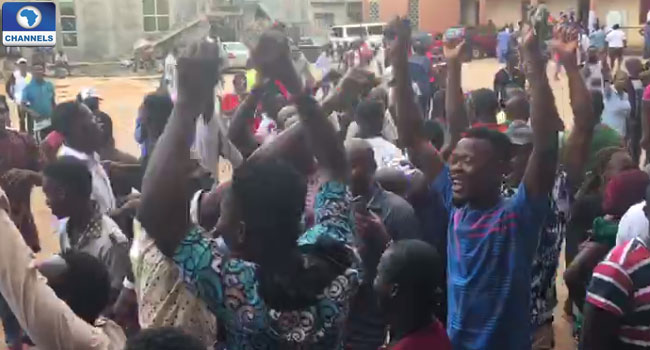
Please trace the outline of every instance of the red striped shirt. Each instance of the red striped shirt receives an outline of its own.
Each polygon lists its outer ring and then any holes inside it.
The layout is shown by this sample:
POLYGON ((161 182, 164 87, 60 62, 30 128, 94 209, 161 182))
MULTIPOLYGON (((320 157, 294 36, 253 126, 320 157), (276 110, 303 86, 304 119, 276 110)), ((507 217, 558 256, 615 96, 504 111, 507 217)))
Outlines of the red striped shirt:
POLYGON ((621 318, 621 325, 618 334, 621 345, 626 349, 650 349, 650 297, 650 251, 641 239, 637 238, 614 248, 608 255, 594 270, 591 283, 588 290, 586 301, 594 306, 617 315, 621 318))

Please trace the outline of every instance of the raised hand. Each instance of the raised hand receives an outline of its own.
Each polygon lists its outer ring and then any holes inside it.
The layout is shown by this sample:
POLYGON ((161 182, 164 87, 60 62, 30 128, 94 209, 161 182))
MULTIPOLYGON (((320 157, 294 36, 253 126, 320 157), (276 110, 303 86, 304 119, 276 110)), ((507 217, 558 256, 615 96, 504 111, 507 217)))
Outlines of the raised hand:
POLYGON ((262 34, 257 45, 252 52, 253 61, 257 69, 266 77, 280 80, 291 94, 297 94, 301 92, 303 88, 302 83, 299 78, 292 63, 289 43, 288 39, 284 33, 275 29, 271 29, 262 34))
POLYGON ((397 17, 388 25, 387 32, 388 36, 394 36, 394 40, 390 43, 388 52, 392 63, 396 65, 406 64, 409 56, 403 54, 409 49, 411 40, 411 32, 412 30, 409 21, 401 17, 397 17))
POLYGON ((541 53, 540 48, 539 41, 534 29, 534 28, 527 24, 523 30, 523 37, 522 44, 523 52, 528 55, 541 53))
POLYGON ((352 102, 357 101, 368 94, 378 83, 373 73, 360 68, 354 68, 349 71, 342 79, 338 87, 339 90, 337 95, 339 95, 342 108, 348 107, 352 102))
POLYGON ((214 93, 213 90, 218 81, 219 71, 219 47, 217 43, 202 40, 189 46, 180 56, 177 61, 178 81, 178 101, 195 104, 201 108, 209 102, 214 93))
POLYGON ((444 44, 443 51, 445 58, 449 61, 454 60, 458 60, 462 62, 467 61, 469 57, 468 58, 466 47, 466 42, 463 38, 462 40, 446 41, 444 44))
POLYGON ((551 42, 552 51, 558 54, 561 62, 565 65, 569 65, 573 66, 577 65, 577 51, 579 44, 579 40, 580 34, 578 29, 574 27, 559 25, 554 27, 553 35, 553 39, 551 42))

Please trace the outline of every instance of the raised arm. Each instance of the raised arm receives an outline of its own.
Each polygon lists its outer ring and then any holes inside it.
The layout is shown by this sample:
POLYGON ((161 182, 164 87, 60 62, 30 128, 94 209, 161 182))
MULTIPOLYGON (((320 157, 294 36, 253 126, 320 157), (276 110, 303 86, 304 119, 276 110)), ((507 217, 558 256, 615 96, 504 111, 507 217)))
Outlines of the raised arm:
POLYGON ((559 54, 560 60, 565 67, 568 78, 571 105, 574 116, 574 125, 567 142, 565 149, 563 162, 567 173, 568 181, 571 191, 575 192, 582 181, 584 170, 593 136, 594 127, 599 122, 599 116, 596 116, 593 107, 591 95, 581 75, 576 56, 579 34, 576 29, 559 28, 556 32, 552 44, 553 49, 559 54))
POLYGON ((537 38, 530 27, 524 37, 523 49, 527 67, 527 75, 530 83, 531 99, 531 124, 533 131, 533 148, 523 180, 529 197, 536 197, 548 195, 554 185, 558 154, 558 131, 563 130, 563 124, 559 117, 553 94, 548 81, 545 62, 537 38))
POLYGON ((240 152, 245 159, 252 154, 260 144, 255 139, 250 127, 250 123, 254 117, 256 108, 262 97, 263 93, 263 88, 257 85, 252 88, 251 92, 238 107, 236 110, 228 131, 228 137, 240 152))
POLYGON ((319 167, 324 174, 327 180, 331 180, 343 183, 348 183, 348 169, 344 146, 335 129, 316 101, 311 96, 303 95, 296 98, 296 105, 307 136, 311 143, 312 149, 319 163, 319 167))
POLYGON ((409 75, 408 64, 408 51, 410 47, 411 29, 409 25, 399 17, 391 23, 391 27, 397 35, 397 39, 391 46, 391 59, 396 85, 394 89, 397 107, 396 120, 400 145, 408 149, 410 160, 425 174, 427 182, 433 181, 444 168, 444 161, 433 145, 423 136, 423 123, 422 112, 416 102, 409 75))
POLYGON ((168 256, 172 256, 177 246, 186 235, 190 221, 189 216, 188 171, 190 164, 190 140, 195 129, 195 121, 208 103, 212 103, 213 86, 217 83, 219 50, 217 45, 206 41, 191 45, 185 56, 178 58, 178 98, 168 124, 158 142, 149 161, 145 174, 142 189, 142 203, 138 214, 140 222, 154 240, 161 251, 168 256))
POLYGON ((460 139, 462 134, 469 126, 469 122, 465 105, 463 93, 461 85, 462 79, 462 65, 466 51, 465 41, 455 43, 451 42, 445 43, 444 51, 447 62, 448 69, 447 74, 447 88, 445 96, 445 108, 449 123, 449 128, 450 138, 443 148, 442 153, 447 158, 460 139))

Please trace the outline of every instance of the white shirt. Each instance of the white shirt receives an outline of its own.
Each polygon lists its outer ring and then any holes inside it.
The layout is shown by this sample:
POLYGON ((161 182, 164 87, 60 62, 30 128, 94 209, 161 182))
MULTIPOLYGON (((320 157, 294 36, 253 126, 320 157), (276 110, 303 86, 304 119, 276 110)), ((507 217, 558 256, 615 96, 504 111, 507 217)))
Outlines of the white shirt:
POLYGON ((164 77, 166 86, 172 100, 175 101, 177 94, 177 89, 176 84, 177 86, 176 65, 176 59, 172 54, 168 54, 164 62, 164 77))
POLYGON ((626 33, 619 29, 616 30, 613 30, 609 32, 606 36, 606 40, 610 48, 622 48, 625 46, 624 42, 626 39, 626 33))
POLYGON ((602 113, 602 120, 604 124, 615 130, 623 137, 625 137, 627 132, 626 123, 627 118, 629 118, 631 111, 631 106, 627 93, 619 94, 616 91, 610 84, 606 84, 604 89, 609 89, 609 92, 605 91, 603 95, 604 101, 604 109, 602 113))
POLYGON ((58 157, 69 156, 76 158, 82 161, 87 165, 92 177, 92 190, 91 197, 99 206, 102 213, 106 213, 116 208, 116 201, 112 189, 110 180, 100 162, 99 154, 95 153, 91 157, 84 153, 63 144, 59 150, 58 157))
POLYGON ((21 75, 20 70, 17 70, 13 73, 15 81, 13 88, 14 100, 17 104, 21 104, 23 91, 27 84, 31 81, 32 77, 31 73, 27 72, 25 77, 21 75))
POLYGON ((632 239, 638 237, 645 240, 649 238, 649 223, 644 211, 646 203, 644 200, 643 202, 631 206, 621 219, 619 223, 616 239, 616 245, 619 245, 632 239))
POLYGON ((207 124, 201 115, 196 121, 196 134, 193 148, 198 157, 199 164, 205 169, 210 172, 214 179, 218 181, 220 156, 224 156, 225 159, 229 160, 233 168, 237 167, 242 163, 243 159, 240 153, 227 136, 226 129, 218 113, 215 113, 207 124))
POLYGON ((315 64, 317 68, 321 70, 322 77, 323 77, 331 71, 332 61, 331 59, 324 51, 318 58, 315 64))
POLYGON ((395 163, 395 160, 398 160, 404 158, 402 151, 393 144, 381 137, 374 137, 365 139, 371 146, 373 150, 376 163, 378 168, 388 167, 395 163))

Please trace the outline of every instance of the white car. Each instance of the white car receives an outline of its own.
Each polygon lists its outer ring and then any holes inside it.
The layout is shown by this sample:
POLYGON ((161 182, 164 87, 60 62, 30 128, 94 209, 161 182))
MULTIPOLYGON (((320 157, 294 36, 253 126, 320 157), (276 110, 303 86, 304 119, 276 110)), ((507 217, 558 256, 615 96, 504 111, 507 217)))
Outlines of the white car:
POLYGON ((250 55, 249 49, 241 42, 223 42, 222 46, 226 61, 227 68, 241 68, 245 69, 250 55))

